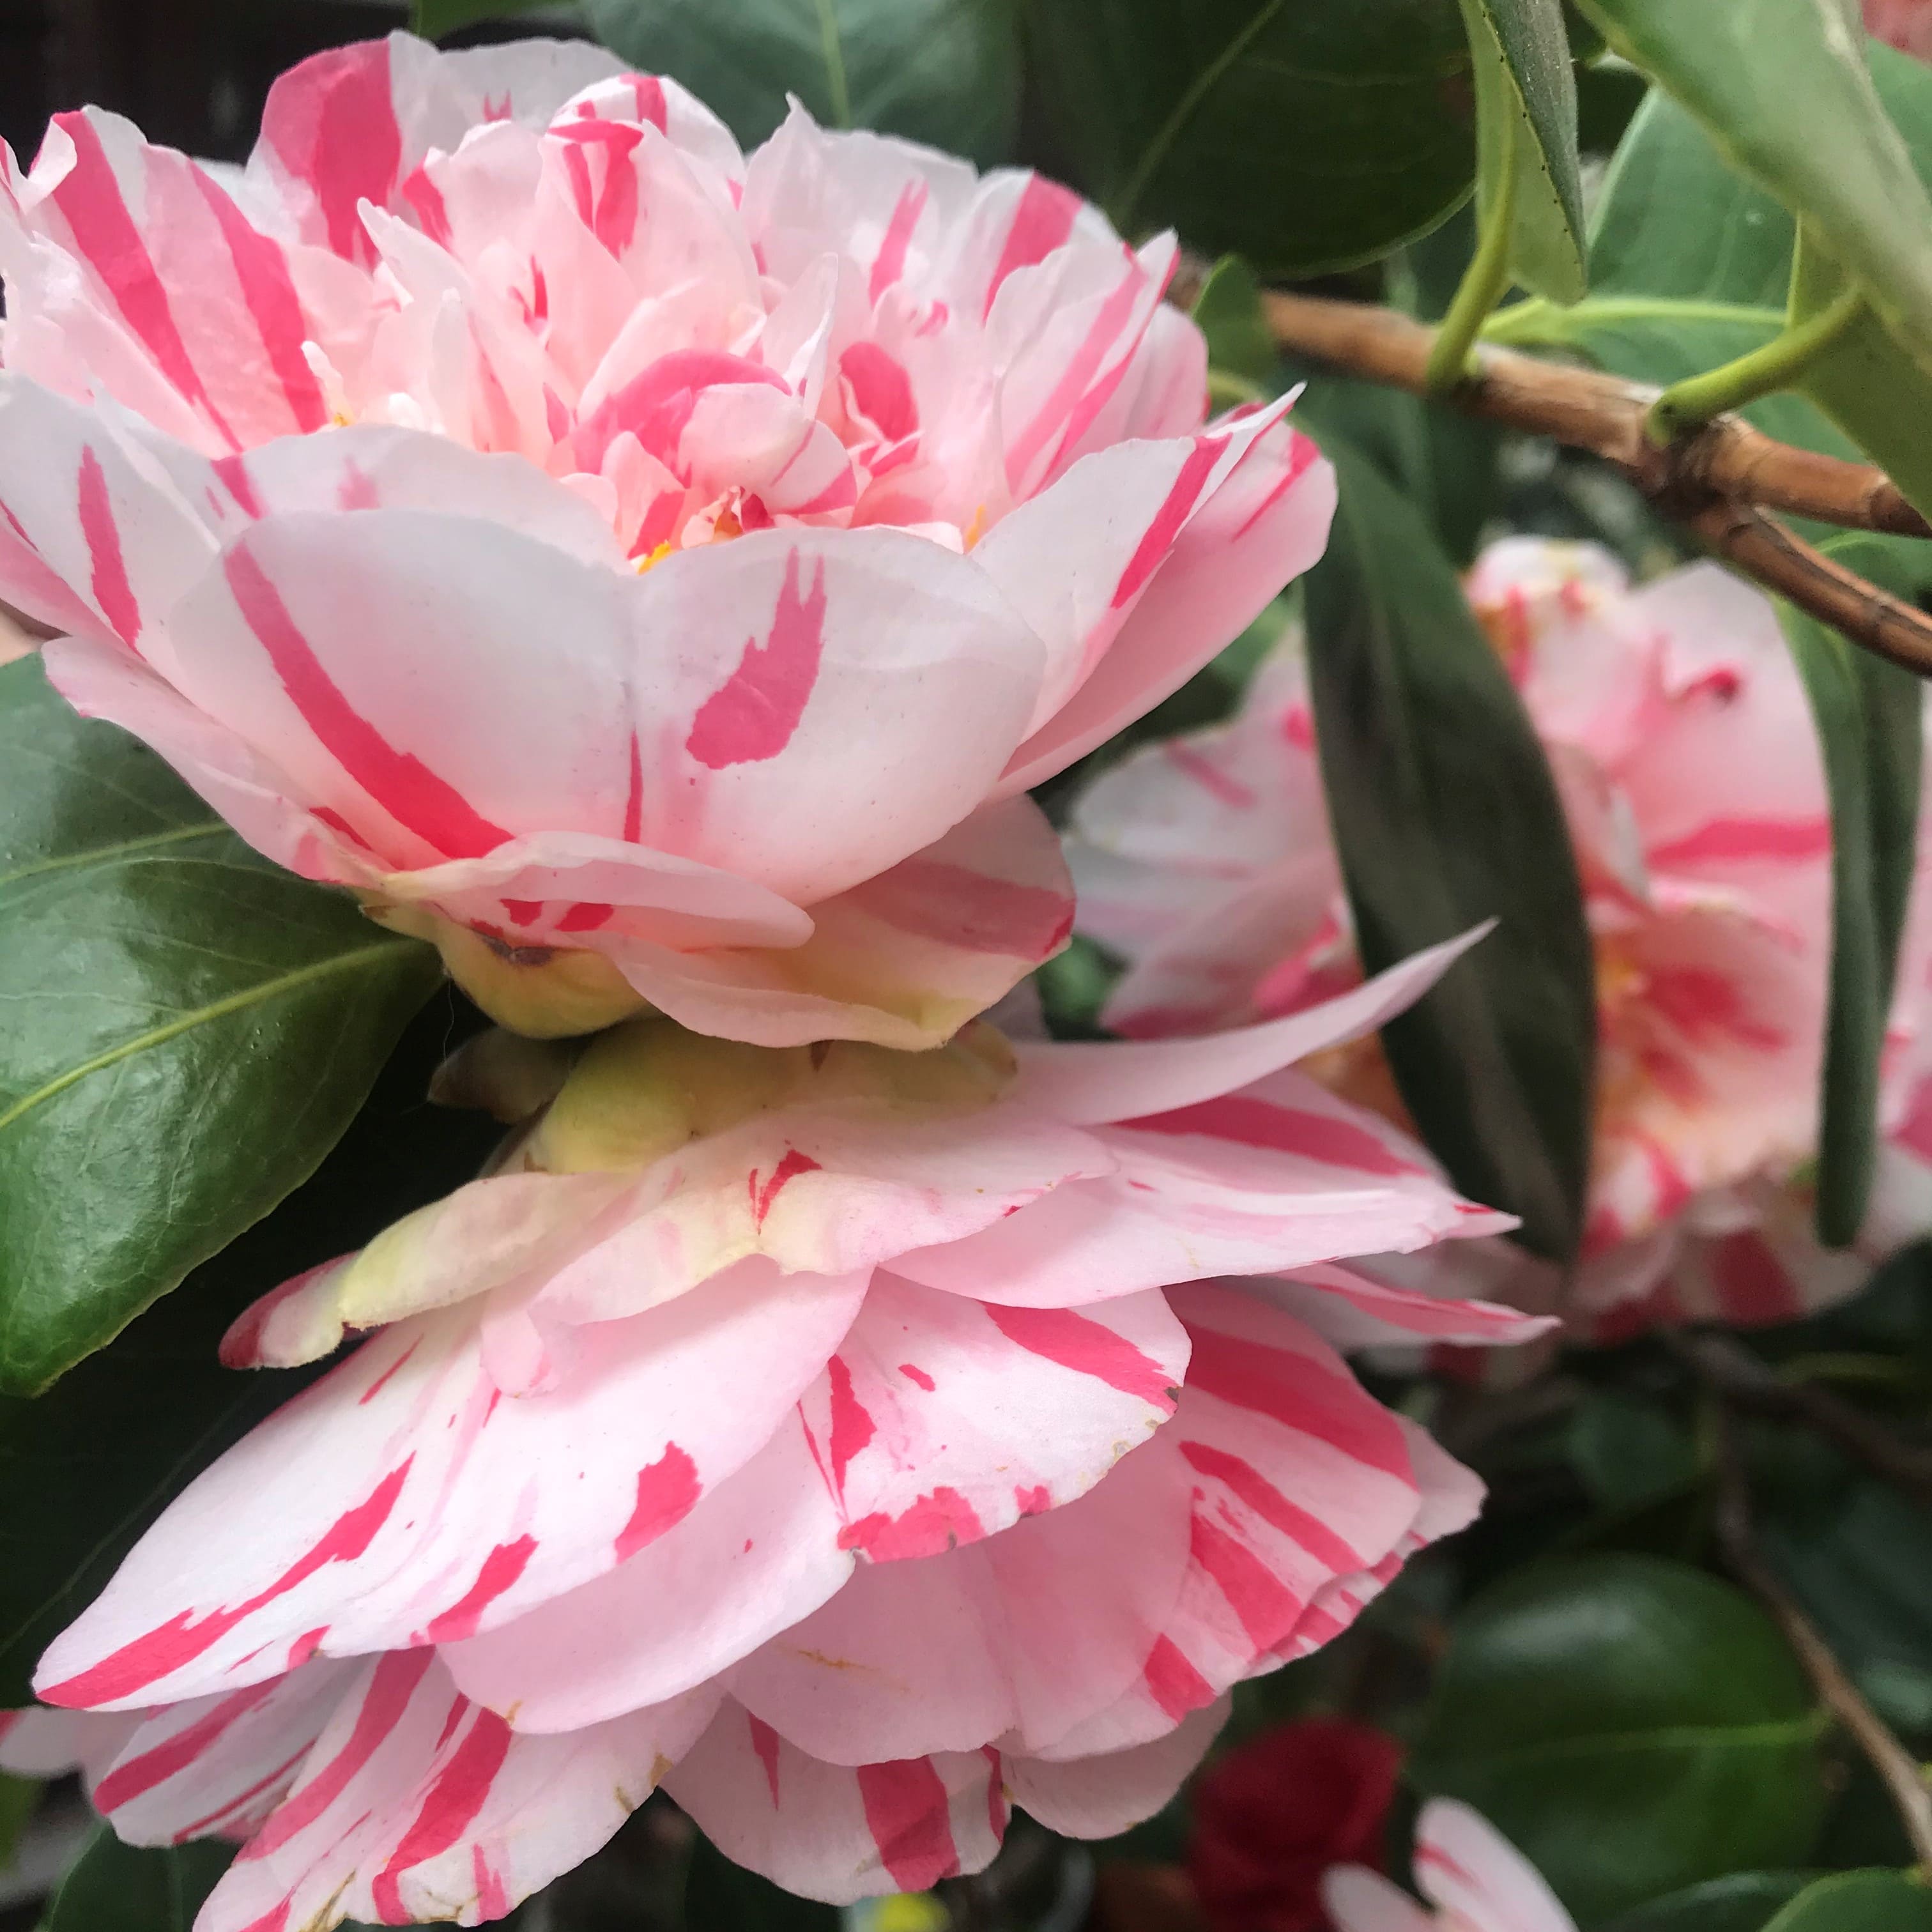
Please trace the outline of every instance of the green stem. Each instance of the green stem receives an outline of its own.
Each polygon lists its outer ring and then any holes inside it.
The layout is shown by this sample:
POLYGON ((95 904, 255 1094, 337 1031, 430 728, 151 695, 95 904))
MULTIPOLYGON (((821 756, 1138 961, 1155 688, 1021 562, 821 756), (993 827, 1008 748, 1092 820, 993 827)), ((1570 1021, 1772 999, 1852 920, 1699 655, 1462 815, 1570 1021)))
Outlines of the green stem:
POLYGON ((1472 350, 1486 320, 1498 305, 1510 284, 1509 262, 1516 198, 1515 142, 1518 137, 1513 118, 1504 124, 1498 192, 1482 224, 1476 252, 1463 276, 1448 314, 1438 329, 1426 364, 1426 382, 1429 393, 1438 395, 1455 387, 1468 374, 1472 350))
POLYGON ((1854 284, 1806 322, 1787 328, 1765 345, 1719 368, 1671 386, 1658 397, 1646 418, 1646 434, 1660 446, 1723 414, 1736 410, 1769 394, 1790 387, 1813 360, 1856 320, 1865 306, 1862 290, 1854 284))

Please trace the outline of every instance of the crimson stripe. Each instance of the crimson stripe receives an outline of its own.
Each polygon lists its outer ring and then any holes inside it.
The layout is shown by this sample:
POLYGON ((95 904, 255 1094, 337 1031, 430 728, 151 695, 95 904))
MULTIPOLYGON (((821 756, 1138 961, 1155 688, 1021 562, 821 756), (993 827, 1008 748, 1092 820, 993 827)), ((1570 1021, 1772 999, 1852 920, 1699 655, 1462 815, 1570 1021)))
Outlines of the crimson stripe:
POLYGON ((379 208, 388 207, 401 171, 402 142, 393 99, 388 44, 374 40, 318 54, 283 75, 272 87, 263 113, 261 138, 291 175, 306 184, 315 196, 329 246, 337 254, 369 265, 376 254, 362 224, 358 203, 365 198, 379 208))
POLYGON ((298 428, 307 433, 326 426, 331 417, 318 380, 302 352, 302 343, 311 333, 280 245, 256 230, 224 190, 200 167, 190 164, 190 174, 221 230, 249 313, 298 428))
POLYGON ((412 754, 398 750, 351 706, 292 617, 274 584, 248 550, 239 545, 226 554, 223 566, 242 615, 263 646, 285 690, 322 746, 390 816, 447 856, 455 858, 483 856, 512 836, 478 814, 460 794, 412 754))
POLYGON ((988 1318, 1005 1337, 1026 1351, 1172 1412, 1177 1396, 1174 1374, 1112 1329, 1070 1309, 1020 1307, 988 1303, 982 1304, 988 1318))
POLYGON ((1363 1568, 1364 1557, 1320 1518, 1288 1498, 1242 1457, 1198 1441, 1183 1441, 1179 1445, 1182 1456, 1199 1473, 1223 1484, 1238 1500, 1336 1575, 1348 1575, 1363 1568))
POLYGON ((400 1900, 400 1878, 408 1869, 428 1862, 457 1845, 480 1814, 510 1750, 513 1735, 508 1724, 494 1712, 478 1708, 476 1721, 430 1790, 422 1808, 392 1857, 371 1885, 371 1897, 382 1924, 408 1924, 414 1915, 405 1910, 400 1900))
POLYGON ((1276 1420, 1291 1430, 1318 1438, 1367 1467, 1412 1483, 1413 1472, 1405 1439, 1393 1417, 1366 1395, 1353 1378, 1299 1354, 1204 1327, 1190 1328, 1194 1348, 1187 1374, 1188 1388, 1276 1420))
POLYGON ((142 620, 126 568, 119 532, 103 469, 95 450, 90 446, 83 449, 78 477, 78 513, 80 527, 92 560, 91 589, 94 601, 112 628, 130 646, 137 648, 142 620))
POLYGON ((258 1860, 279 1849, 322 1817, 399 1724, 416 1689, 435 1660, 434 1650, 416 1648, 386 1653, 375 1666, 348 1738, 338 1754, 290 1796, 238 1855, 241 1862, 258 1860))
POLYGON ((1081 204, 1078 196, 1058 184, 1036 175, 1030 177, 1016 206, 986 294, 982 319, 989 314, 995 297, 1007 278, 1020 268, 1036 266, 1066 242, 1071 235, 1081 204))
POLYGON ((1170 1639, 1164 1636, 1157 1639, 1150 1649, 1143 1671, 1144 1682, 1157 1706, 1170 1720, 1176 1721, 1213 1702, 1216 1693, 1170 1639))
POLYGON ((312 1747, 312 1738, 280 1766, 215 1810, 174 1832, 172 1841, 179 1845, 207 1834, 210 1828, 224 1820, 232 1820, 252 1802, 291 1778, 312 1747))
POLYGON ((943 1781, 928 1758, 858 1766, 855 1772, 867 1825, 885 1870, 902 1892, 922 1892, 959 1871, 959 1859, 951 1831, 949 1797, 943 1781))
POLYGON ((1282 1577, 1276 1574, 1256 1552, 1196 1511, 1192 1520, 1190 1552, 1194 1562, 1212 1579, 1233 1610, 1250 1641, 1258 1652, 1270 1649, 1292 1630, 1304 1605, 1282 1577))
POLYGON ((1111 605, 1120 609, 1142 589, 1167 556, 1181 529, 1191 515, 1226 444, 1226 437, 1198 436, 1162 505, 1149 524, 1117 585, 1111 605))
POLYGON ((235 1723, 273 1694, 280 1680, 272 1680, 232 1694, 192 1725, 174 1734, 138 1756, 117 1764, 100 1782, 92 1795, 98 1810, 111 1812, 157 1787, 190 1765, 235 1723))
POLYGON ((908 247, 928 198, 928 189, 924 181, 916 181, 902 188, 870 274, 868 296, 875 304, 886 289, 898 281, 903 275, 908 247))
POLYGON ((1796 862, 1828 857, 1832 848, 1828 818, 1816 817, 1802 820, 1720 819, 1649 850, 1646 858, 1653 871, 1676 865, 1760 860, 1796 862))
POLYGON ((1371 1131, 1339 1117, 1293 1109, 1250 1096, 1233 1095, 1119 1124, 1124 1129, 1166 1135, 1199 1135, 1258 1150, 1281 1153, 1350 1171, 1390 1178, 1422 1174, 1426 1170, 1394 1154, 1371 1131))
POLYGON ((538 1546, 536 1538, 526 1534, 509 1543, 496 1545, 488 1553, 471 1588, 460 1600, 427 1625, 422 1641, 433 1643, 454 1642, 476 1635, 485 1610, 518 1580, 538 1546))

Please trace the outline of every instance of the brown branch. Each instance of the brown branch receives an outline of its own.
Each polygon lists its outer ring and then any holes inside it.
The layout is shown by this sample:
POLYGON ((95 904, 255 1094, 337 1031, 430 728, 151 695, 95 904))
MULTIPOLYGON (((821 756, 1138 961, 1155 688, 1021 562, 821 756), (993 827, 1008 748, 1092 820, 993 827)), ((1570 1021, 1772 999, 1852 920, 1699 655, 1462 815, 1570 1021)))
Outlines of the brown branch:
MULTIPOLYGON (((1591 370, 1479 344, 1478 372, 1443 399, 1463 411, 1588 450, 1624 470, 1648 496, 1660 500, 1720 495, 1845 527, 1921 537, 1932 536, 1932 528, 1879 470, 1781 444, 1736 416, 1721 416, 1666 448, 1650 442, 1644 422, 1659 390, 1591 370)), ((1263 301, 1277 344, 1368 380, 1423 395, 1432 329, 1393 309, 1270 291, 1263 301)))
POLYGON ((1700 1377, 1733 1405, 1763 1415, 1802 1420, 1880 1477, 1928 1507, 1932 1507, 1932 1452, 1916 1448, 1826 1390, 1786 1383, 1754 1354, 1727 1335, 1708 1333, 1666 1334, 1662 1339, 1700 1377))
POLYGON ((1932 1870, 1932 1792, 1917 1762, 1865 1699, 1808 1616, 1761 1555, 1754 1535, 1748 1482, 1731 1420, 1720 1396, 1717 1435, 1718 1494, 1714 1527, 1726 1564, 1741 1582, 1762 1601, 1778 1624, 1826 1706, 1856 1742, 1887 1787, 1919 1866, 1932 1870))
MULTIPOLYGON (((1644 425, 1658 390, 1600 373, 1483 345, 1477 351, 1477 371, 1442 398, 1462 411, 1592 452, 1618 468, 1655 506, 1695 532, 1739 570, 1859 645, 1925 676, 1932 676, 1932 618, 1832 562, 1765 513, 1772 508, 1844 526, 1924 537, 1932 530, 1880 470, 1783 445, 1736 417, 1723 416, 1665 448, 1652 442, 1644 425)), ((1396 310, 1273 291, 1263 296, 1271 330, 1279 346, 1357 377, 1423 395, 1432 331, 1396 310)))

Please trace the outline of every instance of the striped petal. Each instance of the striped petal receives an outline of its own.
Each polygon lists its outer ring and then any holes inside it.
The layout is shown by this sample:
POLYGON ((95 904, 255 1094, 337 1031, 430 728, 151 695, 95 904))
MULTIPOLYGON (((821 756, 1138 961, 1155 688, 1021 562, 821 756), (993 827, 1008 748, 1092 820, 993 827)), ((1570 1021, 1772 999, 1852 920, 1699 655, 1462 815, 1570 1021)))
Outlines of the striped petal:
POLYGON ((604 1573, 670 1528, 761 1447, 852 1323, 864 1281, 782 1277, 755 1262, 712 1282, 706 1293, 598 1330, 583 1350, 551 1360, 528 1393, 504 1394, 505 1361, 485 1366, 492 1346, 520 1370, 518 1325, 495 1340, 465 1307, 388 1328, 218 1461, 164 1513, 94 1604, 48 1651, 40 1672, 48 1702, 122 1708, 240 1688, 278 1674, 316 1652, 339 1656, 470 1635, 604 1573))
POLYGON ((800 1751, 728 1699, 704 1736, 666 1779, 666 1789, 725 1855, 796 1894, 840 1905, 891 1892, 927 1890, 944 1879, 982 1870, 998 1850, 1007 1819, 998 1752, 970 1752, 854 1767, 828 1766, 800 1751))
POLYGON ((555 1738, 516 1736, 500 1718, 464 1699, 429 1650, 392 1652, 356 1670, 287 1796, 244 1847, 201 1911, 200 1932, 284 1932, 353 1918, 384 1925, 435 1920, 472 1926, 495 1919, 602 1846, 652 1789, 662 1767, 686 1750, 708 1721, 712 1700, 695 1698, 555 1738))
POLYGON ((1278 1274, 1362 1252, 1415 1249, 1450 1237, 1490 1234, 1510 1222, 1455 1196, 1414 1144, 1378 1118, 1337 1100, 1306 1077, 1289 1070, 1237 1093, 1094 1131, 1118 1165, 1103 1178, 1070 1183, 967 1239, 901 1257, 893 1266, 910 1280, 1017 1307, 1069 1307, 1219 1274, 1278 1274))

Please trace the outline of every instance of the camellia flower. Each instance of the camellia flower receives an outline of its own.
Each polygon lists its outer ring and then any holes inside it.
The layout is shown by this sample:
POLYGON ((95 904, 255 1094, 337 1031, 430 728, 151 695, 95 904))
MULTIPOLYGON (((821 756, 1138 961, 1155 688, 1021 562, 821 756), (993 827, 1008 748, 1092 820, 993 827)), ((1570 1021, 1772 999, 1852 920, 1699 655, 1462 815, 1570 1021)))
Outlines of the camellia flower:
MULTIPOLYGON (((1814 1243, 1803 1172, 1816 1150, 1830 951, 1831 831, 1822 763, 1804 694, 1768 602, 1713 565, 1695 565, 1634 591, 1610 556, 1594 548, 1516 538, 1493 546, 1477 564, 1468 592, 1507 662, 1552 763, 1579 859, 1596 954, 1600 1036, 1589 1214, 1571 1306, 1579 1325, 1618 1334, 1660 1320, 1714 1317, 1745 1324, 1787 1318, 1852 1291, 1867 1276, 1869 1257, 1826 1252, 1814 1243)), ((1103 1017, 1133 1036, 1192 1033, 1292 1010, 1359 976, 1324 806, 1300 656, 1291 645, 1264 664, 1241 713, 1228 724, 1144 749, 1094 783, 1077 807, 1072 856, 1084 929, 1130 962, 1103 1017)), ((1907 1113, 1882 1180, 1868 1246, 1879 1252, 1932 1221, 1924 1148, 1932 1152, 1932 1104, 1909 1109, 1915 1054, 1899 1039, 1891 1118, 1907 1113)), ((1456 1276, 1456 1291, 1552 1306, 1558 1273, 1508 1242, 1472 1244, 1420 1262, 1456 1276)), ((1378 1048, 1365 1041, 1314 1069, 1339 1090, 1400 1119, 1402 1107, 1378 1048)), ((1901 1036, 1913 1030, 1924 981, 1922 939, 1909 944, 1897 1019, 1901 1036)))
POLYGON ((1388 1734, 1347 1719, 1322 1717, 1280 1724, 1228 1753, 1198 1779, 1190 1792, 1191 1825, 1186 1865, 1205 1920, 1215 1932, 1330 1932, 1321 1892, 1324 1874, 1342 1862, 1384 1868, 1383 1837, 1400 1778, 1402 1749, 1388 1734))
POLYGON ((1577 1932, 1574 1921, 1534 1868, 1479 1814, 1459 1801, 1432 1799, 1419 1814, 1414 1862, 1416 1883, 1437 1910, 1432 1913, 1384 1877, 1359 1865, 1341 1865, 1328 1874, 1322 1893, 1336 1932, 1577 1932))
POLYGON ((49 676, 76 706, 144 737, 260 850, 305 876, 351 887, 384 922, 435 939, 455 976, 494 1016, 526 1033, 582 1033, 651 1005, 698 1030, 779 1046, 837 1036, 914 1048, 937 1044, 1064 943, 1072 911, 1057 842, 1026 793, 1175 688, 1322 550, 1334 477, 1276 405, 1208 424, 1203 340, 1162 298, 1176 256, 1171 236, 1131 250, 1075 195, 1028 173, 990 174, 908 143, 790 119, 748 162, 722 124, 673 82, 628 74, 597 49, 538 41, 448 55, 401 34, 316 56, 277 82, 246 176, 218 176, 97 110, 58 116, 30 174, 1 166, 0 597, 69 635, 46 650, 49 676))
POLYGON ((1286 1066, 1386 1018, 1443 969, 1455 946, 1422 956, 1328 1006, 1208 1042, 1055 1045, 973 1026, 945 1048, 913 1056, 852 1042, 777 1052, 696 1037, 656 1017, 627 1022, 582 1051, 487 1035, 445 1082, 526 1119, 489 1175, 267 1298, 236 1326, 224 1351, 232 1363, 311 1360, 356 1329, 376 1332, 189 1486, 44 1660, 38 1684, 50 1704, 148 1715, 92 1789, 124 1836, 158 1843, 218 1829, 248 1841, 199 1923, 202 1932, 494 1917, 586 1854, 660 1781, 726 1852, 798 1891, 839 1901, 978 1868, 995 1850, 1010 1801, 1062 1831, 1104 1835, 1157 1808, 1205 1749, 1232 1684, 1316 1646, 1346 1625, 1414 1549, 1468 1520, 1476 1480, 1354 1384, 1333 1346, 1402 1336, 1506 1341, 1546 1325, 1506 1308, 1434 1300, 1357 1276, 1346 1256, 1496 1230, 1502 1219, 1456 1198, 1402 1134, 1286 1066))

